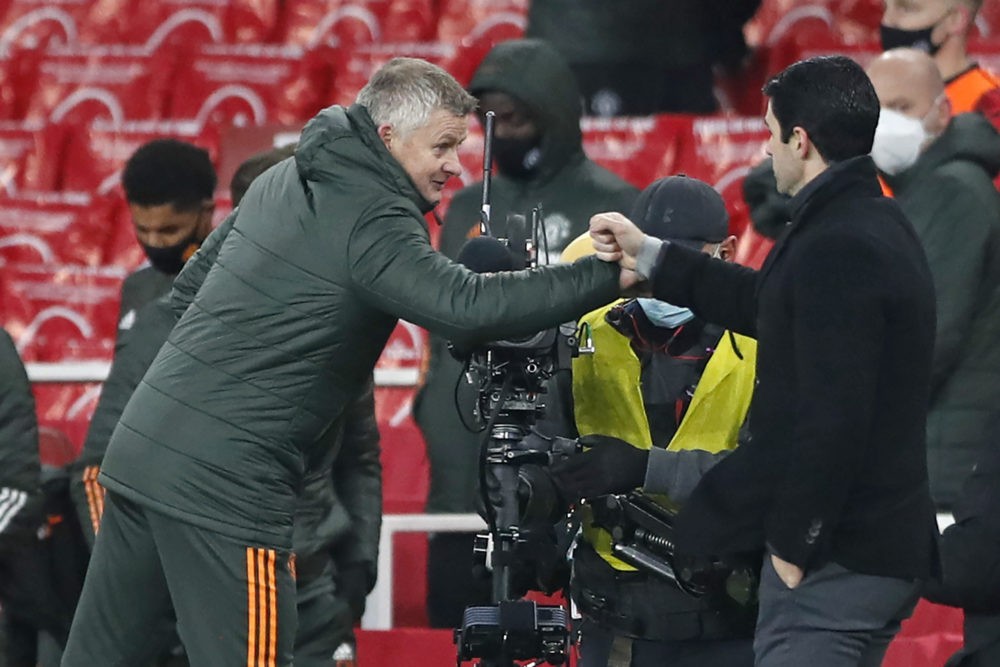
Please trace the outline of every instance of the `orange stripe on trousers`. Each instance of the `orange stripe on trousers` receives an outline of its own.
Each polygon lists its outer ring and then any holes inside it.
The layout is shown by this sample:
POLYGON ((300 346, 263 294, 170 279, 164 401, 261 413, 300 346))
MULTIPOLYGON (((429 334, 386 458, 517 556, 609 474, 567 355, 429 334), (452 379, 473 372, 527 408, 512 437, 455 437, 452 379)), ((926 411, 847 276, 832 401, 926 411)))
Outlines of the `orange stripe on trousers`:
POLYGON ((268 572, 268 603, 269 619, 268 636, 269 638, 267 667, 276 667, 276 629, 277 621, 276 598, 276 570, 275 566, 276 556, 275 550, 267 550, 268 572))
POLYGON ((97 490, 95 486, 96 475, 99 469, 97 466, 89 466, 84 469, 83 476, 83 483, 94 534, 98 533, 101 514, 97 497, 97 490))
POLYGON ((247 657, 247 667, 257 667, 256 656, 257 603, 256 590, 255 556, 253 548, 247 547, 246 552, 246 556, 248 591, 248 634, 247 657))
POLYGON ((266 601, 267 577, 265 549, 256 549, 257 572, 259 576, 256 589, 257 593, 257 602, 259 610, 259 631, 257 645, 257 666, 262 667, 266 666, 266 649, 268 642, 267 633, 268 625, 266 601))

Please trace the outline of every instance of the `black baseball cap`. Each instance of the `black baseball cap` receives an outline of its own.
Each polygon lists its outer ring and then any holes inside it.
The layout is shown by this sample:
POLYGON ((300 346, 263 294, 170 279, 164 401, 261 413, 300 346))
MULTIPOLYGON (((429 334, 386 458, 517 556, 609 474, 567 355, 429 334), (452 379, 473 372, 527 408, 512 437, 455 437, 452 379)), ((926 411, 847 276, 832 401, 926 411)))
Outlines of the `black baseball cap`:
POLYGON ((700 250, 705 243, 721 243, 729 235, 729 217, 722 197, 708 183, 683 175, 677 175, 658 179, 644 189, 637 198, 632 208, 631 219, 644 233, 657 238, 700 250))

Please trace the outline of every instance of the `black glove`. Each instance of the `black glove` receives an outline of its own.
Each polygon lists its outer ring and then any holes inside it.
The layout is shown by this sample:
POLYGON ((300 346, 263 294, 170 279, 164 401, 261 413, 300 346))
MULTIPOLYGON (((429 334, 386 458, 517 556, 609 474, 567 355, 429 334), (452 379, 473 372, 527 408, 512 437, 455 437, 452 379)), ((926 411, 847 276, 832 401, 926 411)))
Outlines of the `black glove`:
POLYGON ((649 454, 648 450, 639 449, 620 439, 602 435, 589 435, 579 439, 580 444, 591 448, 554 464, 549 468, 552 479, 565 500, 572 502, 581 498, 590 498, 603 495, 630 491, 642 485, 644 481, 649 454))
POLYGON ((364 612, 366 597, 371 588, 369 584, 369 566, 359 563, 340 565, 335 576, 336 597, 344 600, 349 604, 354 622, 359 622, 364 612))

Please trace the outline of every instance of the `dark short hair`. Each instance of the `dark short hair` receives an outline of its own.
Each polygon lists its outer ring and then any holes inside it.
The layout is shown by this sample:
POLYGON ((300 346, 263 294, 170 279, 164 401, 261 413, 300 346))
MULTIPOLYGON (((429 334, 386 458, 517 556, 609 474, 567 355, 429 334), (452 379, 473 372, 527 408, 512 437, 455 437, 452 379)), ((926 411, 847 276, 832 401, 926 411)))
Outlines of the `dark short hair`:
POLYGON ((216 174, 207 151, 195 145, 175 139, 156 139, 145 144, 135 151, 125 165, 122 176, 122 182, 127 201, 141 206, 156 206, 171 204, 177 211, 189 211, 200 207, 205 201, 213 198, 217 182, 216 174))
POLYGON ((230 181, 230 188, 232 206, 238 206, 253 180, 276 164, 294 155, 297 144, 293 143, 256 154, 241 163, 234 173, 230 181))
POLYGON ((765 84, 762 91, 770 97, 772 111, 780 127, 782 143, 788 141, 795 127, 803 128, 821 156, 828 164, 870 153, 879 114, 879 101, 871 81, 858 63, 844 56, 820 56, 794 63, 765 84))

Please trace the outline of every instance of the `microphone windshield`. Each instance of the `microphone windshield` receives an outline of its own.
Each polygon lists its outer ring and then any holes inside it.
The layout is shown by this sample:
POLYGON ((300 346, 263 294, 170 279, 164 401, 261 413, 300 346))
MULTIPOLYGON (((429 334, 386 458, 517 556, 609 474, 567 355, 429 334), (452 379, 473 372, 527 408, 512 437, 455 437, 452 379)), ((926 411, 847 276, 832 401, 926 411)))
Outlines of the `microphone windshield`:
POLYGON ((476 273, 489 273, 514 270, 514 260, 512 254, 506 245, 493 237, 483 236, 470 238, 460 250, 456 261, 476 273))

